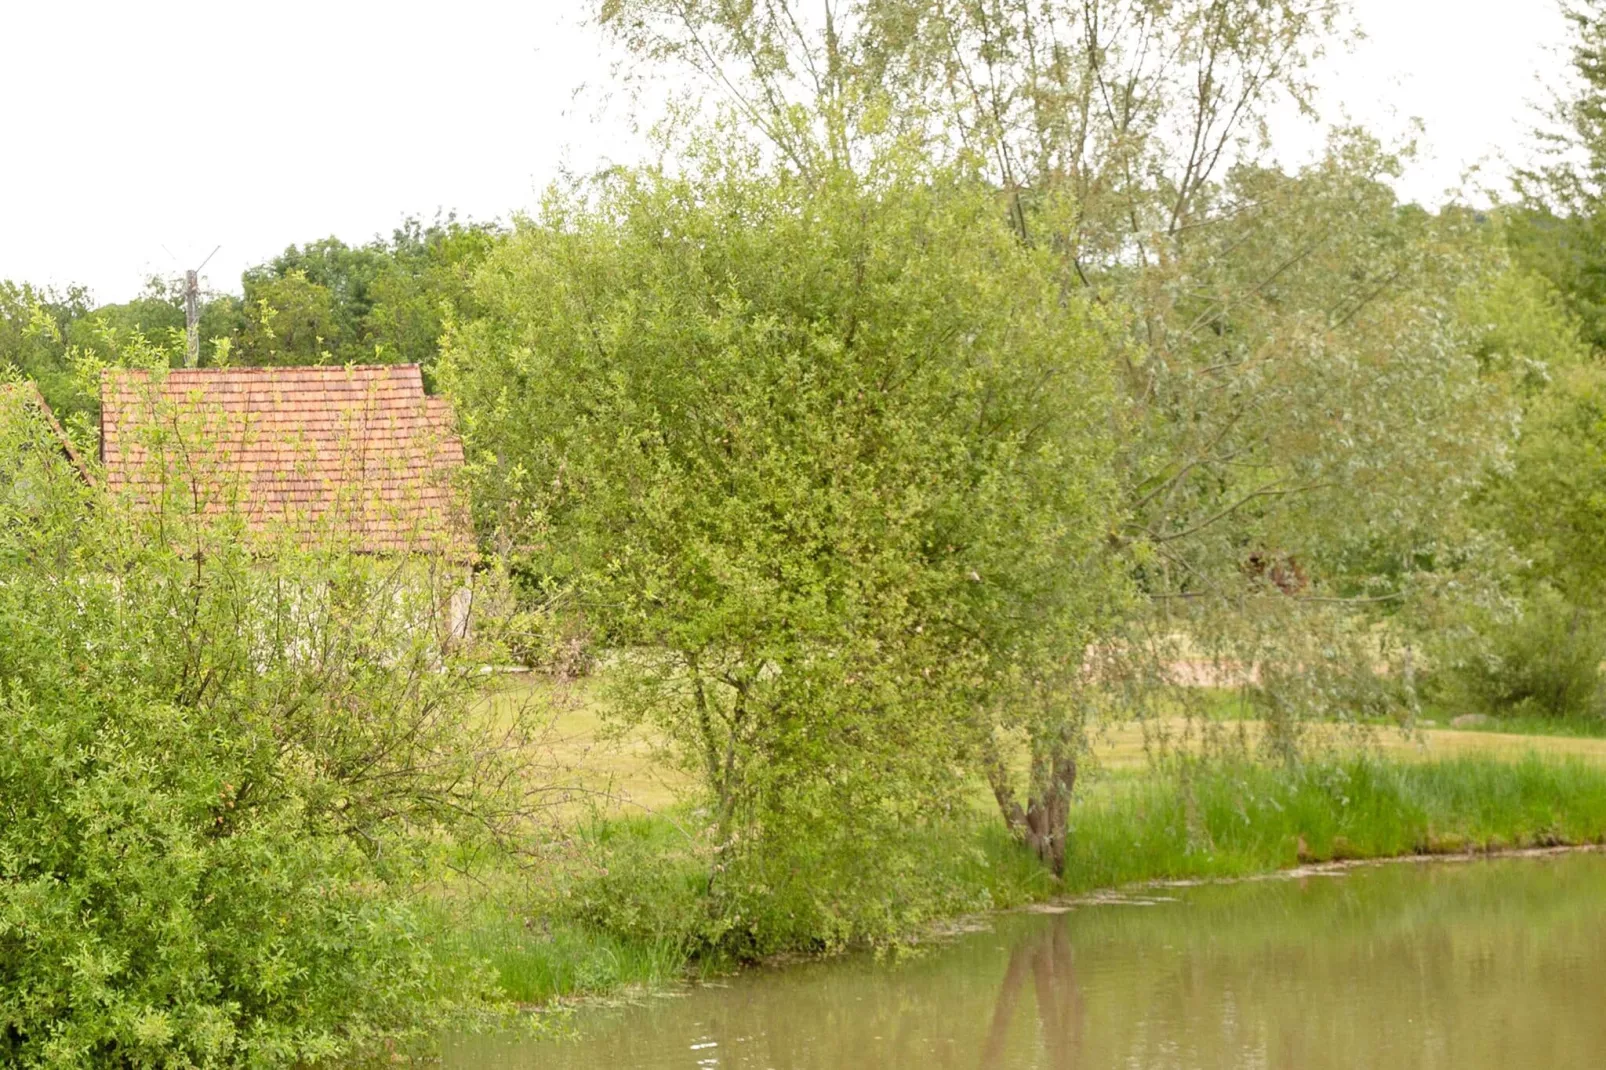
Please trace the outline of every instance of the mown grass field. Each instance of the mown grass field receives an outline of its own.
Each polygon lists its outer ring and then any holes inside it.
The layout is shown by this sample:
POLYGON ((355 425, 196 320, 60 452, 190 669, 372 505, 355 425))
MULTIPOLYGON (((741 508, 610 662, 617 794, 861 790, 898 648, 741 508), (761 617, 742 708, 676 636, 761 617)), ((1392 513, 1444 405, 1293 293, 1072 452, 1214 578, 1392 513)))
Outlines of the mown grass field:
MULTIPOLYGON (((614 813, 650 814, 671 809, 691 786, 685 775, 673 767, 657 741, 644 731, 619 734, 610 730, 603 717, 603 681, 594 678, 573 682, 558 692, 550 685, 521 676, 505 680, 494 702, 501 709, 532 701, 549 707, 551 724, 544 761, 582 791, 580 797, 614 813)), ((1426 763, 1469 756, 1518 761, 1531 755, 1543 758, 1574 758, 1606 766, 1606 728, 1530 720, 1461 729, 1444 727, 1449 718, 1441 714, 1429 726, 1407 733, 1390 726, 1375 726, 1365 741, 1386 759, 1426 763)), ((1105 726, 1094 738, 1092 769, 1095 775, 1143 774, 1151 765, 1143 724, 1127 722, 1105 726)), ((1243 731, 1252 741, 1260 729, 1256 721, 1236 716, 1230 698, 1222 697, 1220 727, 1229 732, 1243 731)), ((1188 727, 1179 719, 1148 726, 1181 734, 1188 727)), ((1347 737, 1330 733, 1340 753, 1354 746, 1347 737)), ((986 791, 978 791, 978 801, 990 806, 986 791)))

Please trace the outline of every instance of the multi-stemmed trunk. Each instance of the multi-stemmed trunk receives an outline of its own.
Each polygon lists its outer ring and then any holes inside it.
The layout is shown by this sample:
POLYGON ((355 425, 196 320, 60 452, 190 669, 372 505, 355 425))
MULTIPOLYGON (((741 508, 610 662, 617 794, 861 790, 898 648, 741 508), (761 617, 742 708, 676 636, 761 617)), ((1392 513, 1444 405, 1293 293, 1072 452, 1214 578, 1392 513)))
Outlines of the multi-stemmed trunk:
POLYGON ((1069 834, 1068 821, 1070 804, 1078 769, 1075 753, 1065 741, 1056 740, 1052 742, 1033 742, 1030 779, 1025 806, 1018 800, 1013 783, 1001 758, 994 756, 989 766, 989 781, 1007 826, 1024 843, 1058 876, 1063 876, 1069 834))

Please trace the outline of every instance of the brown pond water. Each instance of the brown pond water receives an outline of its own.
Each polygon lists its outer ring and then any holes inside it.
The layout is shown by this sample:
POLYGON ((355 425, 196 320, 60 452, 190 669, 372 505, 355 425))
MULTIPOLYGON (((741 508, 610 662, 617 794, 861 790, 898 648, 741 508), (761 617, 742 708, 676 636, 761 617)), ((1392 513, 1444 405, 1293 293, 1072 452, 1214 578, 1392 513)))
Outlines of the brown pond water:
POLYGON ((810 1068, 895 1068, 1213 1070, 1220 1068, 1439 1068, 1463 1070, 1606 1067, 1606 854, 1583 854, 1441 864, 1395 864, 1296 878, 1163 890, 1056 914, 1013 914, 988 919, 986 930, 955 937, 895 962, 853 957, 749 974, 637 1005, 578 1013, 572 1039, 524 1044, 479 1040, 453 1045, 446 1064, 455 1068, 810 1068))

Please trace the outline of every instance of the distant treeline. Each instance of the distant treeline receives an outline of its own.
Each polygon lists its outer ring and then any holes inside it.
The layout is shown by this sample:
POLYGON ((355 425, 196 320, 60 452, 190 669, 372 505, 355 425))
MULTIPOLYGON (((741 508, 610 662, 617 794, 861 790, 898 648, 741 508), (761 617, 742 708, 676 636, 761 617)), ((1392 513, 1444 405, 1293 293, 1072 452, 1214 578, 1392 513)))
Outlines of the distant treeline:
MULTIPOLYGON (((200 318, 201 365, 226 363, 257 366, 356 362, 433 364, 447 321, 473 315, 470 275, 505 232, 496 225, 464 223, 449 215, 428 223, 410 217, 389 237, 354 246, 330 237, 290 246, 280 255, 243 273, 240 296, 220 291, 203 294, 200 318)), ((59 289, 0 279, 0 364, 38 383, 50 404, 64 415, 93 411, 97 400, 77 379, 73 354, 91 354, 114 363, 123 345, 135 332, 163 344, 185 328, 183 278, 152 277, 141 294, 128 302, 97 305, 91 292, 80 285, 59 289)))

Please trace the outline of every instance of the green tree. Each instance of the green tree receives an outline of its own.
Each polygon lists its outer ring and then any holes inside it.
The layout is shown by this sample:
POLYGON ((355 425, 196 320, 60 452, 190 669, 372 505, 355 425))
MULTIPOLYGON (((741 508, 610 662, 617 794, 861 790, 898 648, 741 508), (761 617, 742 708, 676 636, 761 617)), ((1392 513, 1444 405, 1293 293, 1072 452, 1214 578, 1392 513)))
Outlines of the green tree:
POLYGON ((1518 172, 1516 186, 1522 210, 1513 214, 1510 236, 1514 250, 1523 263, 1553 283, 1578 321, 1583 337, 1594 350, 1606 349, 1606 230, 1606 86, 1606 5, 1597 0, 1563 3, 1563 11, 1571 33, 1569 79, 1555 90, 1542 127, 1534 132, 1540 153, 1536 165, 1518 172))
MULTIPOLYGON (((140 341, 147 338, 165 341, 181 336, 186 328, 182 279, 155 277, 149 278, 142 292, 129 302, 96 306, 89 314, 77 319, 64 337, 69 345, 83 353, 91 353, 103 360, 115 361, 126 344, 138 350, 140 341)), ((215 359, 219 342, 231 341, 243 324, 238 299, 226 294, 202 294, 198 326, 203 364, 215 359)))
POLYGON ((1606 596, 1606 549, 1601 540, 1606 531, 1606 371, 1592 362, 1561 370, 1555 382, 1534 402, 1508 477, 1500 481, 1492 497, 1502 527, 1526 560, 1528 573, 1556 585, 1574 605, 1599 605, 1606 596))
POLYGON ((65 416, 87 410, 92 402, 80 392, 69 354, 68 338, 74 326, 86 318, 90 311, 90 295, 82 287, 73 287, 62 293, 0 280, 0 376, 16 375, 33 381, 55 410, 65 416))
POLYGON ((434 363, 446 323, 471 314, 468 278, 500 238, 496 226, 461 223, 449 215, 426 226, 417 219, 408 219, 389 239, 352 247, 333 237, 292 247, 273 260, 248 270, 243 277, 245 323, 234 348, 235 359, 255 365, 365 362, 434 363))
MULTIPOLYGON (((254 528, 226 492, 192 467, 194 439, 216 429, 203 418, 158 405, 138 436, 152 470, 143 490, 119 494, 83 480, 22 390, 0 390, 0 783, 0 1061, 9 1066, 298 1066, 355 1060, 433 1044, 439 1027, 482 997, 479 978, 436 959, 423 935, 414 889, 423 865, 444 846, 493 846, 532 815, 526 720, 491 722, 475 705, 482 654, 445 640, 445 613, 463 572, 448 561, 400 561, 352 552, 337 521, 307 540, 254 528)), ((135 336, 121 354, 160 375, 173 355, 135 336)))
MULTIPOLYGON (((1041 254, 1014 241, 985 187, 893 154, 861 174, 825 168, 808 177, 766 175, 755 150, 701 142, 684 175, 621 171, 586 195, 556 195, 486 263, 475 290, 487 313, 453 334, 443 371, 479 463, 487 521, 518 537, 549 591, 563 592, 619 654, 622 716, 660 728, 710 797, 714 903, 725 919, 786 916, 752 909, 751 899, 791 903, 803 932, 864 935, 897 898, 887 885, 910 825, 955 804, 968 769, 994 752, 994 713, 1012 728, 1044 734, 1042 753, 1073 763, 1075 719, 1029 720, 1024 710, 1049 705, 1083 669, 1084 651, 1122 591, 1100 548, 1110 533, 1110 338, 1092 304, 1060 290, 1041 254)), ((753 930, 747 946, 761 951, 777 934, 753 930)), ((1064 841, 1044 839, 1044 856, 1058 862, 1064 841)))
POLYGON ((1510 274, 1506 292, 1493 294, 1503 325, 1490 333, 1497 346, 1521 351, 1522 419, 1515 454, 1495 472, 1481 497, 1482 516, 1511 554, 1502 571, 1499 601, 1469 605, 1444 628, 1447 699, 1499 714, 1519 707, 1533 713, 1563 716, 1600 713, 1606 635, 1598 608, 1604 577, 1598 547, 1601 536, 1601 353, 1606 345, 1606 136, 1606 6, 1594 0, 1562 5, 1570 32, 1569 65, 1536 132, 1537 161, 1516 175, 1517 202, 1499 212, 1502 231, 1521 270, 1510 274))
MULTIPOLYGON (((428 224, 409 218, 388 239, 353 248, 333 238, 290 247, 282 255, 243 273, 244 299, 225 293, 203 294, 199 327, 202 366, 221 360, 252 365, 285 365, 358 362, 419 363, 430 376, 446 326, 476 313, 470 285, 472 273, 503 237, 495 225, 464 224, 449 215, 428 224)), ((140 347, 136 339, 172 340, 186 330, 182 282, 153 276, 138 295, 124 303, 95 305, 87 289, 76 287, 60 292, 0 280, 0 365, 36 382, 51 406, 69 422, 76 418, 92 422, 100 404, 93 388, 86 389, 74 366, 78 357, 111 364, 125 362, 124 349, 140 347)))
MULTIPOLYGON (((1471 533, 1462 511, 1487 463, 1499 458, 1513 421, 1506 380, 1479 359, 1484 327, 1462 315, 1503 272, 1505 255, 1491 229, 1463 212, 1434 215, 1396 201, 1388 182, 1399 164, 1364 133, 1339 131, 1321 160, 1293 174, 1271 161, 1265 121, 1278 104, 1307 105, 1309 64, 1344 30, 1340 4, 1216 0, 857 0, 820 6, 783 2, 758 6, 652 0, 603 0, 600 22, 639 56, 700 71, 717 96, 772 148, 775 166, 806 174, 824 162, 856 168, 886 130, 918 142, 929 157, 973 168, 991 187, 1019 242, 1050 255, 1064 287, 1124 320, 1132 344, 1115 349, 1124 433, 1115 463, 1124 521, 1107 546, 1149 598, 1104 638, 1114 672, 1161 681, 1166 663, 1201 642, 1223 663, 1257 664, 1276 745, 1297 743, 1298 711, 1335 713, 1334 692, 1308 688, 1335 651, 1367 645, 1365 614, 1402 603, 1420 585, 1471 556, 1454 539, 1471 533)), ((1375 645, 1341 660, 1352 668, 1376 663, 1375 645)), ((1051 778, 1031 789, 1057 798, 1069 789, 1051 778)))
MULTIPOLYGON (((65 422, 92 421, 100 406, 93 386, 87 387, 76 365, 84 358, 116 364, 128 345, 138 351, 146 338, 166 340, 182 335, 185 325, 181 283, 153 276, 139 295, 126 303, 96 306, 84 287, 71 287, 64 293, 0 281, 0 372, 8 370, 34 382, 53 409, 65 422)), ((238 299, 213 293, 202 300, 200 327, 203 360, 214 359, 219 343, 230 343, 242 324, 238 299)))
POLYGON ((1496 715, 1514 713, 1567 718, 1603 715, 1602 663, 1606 658, 1606 625, 1599 608, 1606 593, 1606 557, 1601 548, 1606 535, 1606 373, 1572 335, 1573 360, 1561 353, 1539 366, 1544 373, 1527 391, 1520 434, 1509 463, 1493 473, 1480 495, 1481 516, 1501 538, 1498 597, 1455 607, 1442 633, 1438 659, 1445 667, 1443 689, 1447 702, 1496 715))
POLYGON ((303 267, 292 267, 280 273, 259 268, 248 271, 245 277, 246 323, 233 353, 244 363, 257 366, 278 365, 302 365, 363 360, 351 311, 338 307, 335 289, 310 277, 303 267))
POLYGON ((382 359, 421 364, 428 370, 435 362, 441 340, 450 322, 472 318, 478 311, 470 284, 475 271, 501 240, 501 230, 491 226, 462 224, 451 218, 426 226, 411 218, 392 234, 390 259, 371 284, 372 306, 365 317, 364 333, 382 359))

